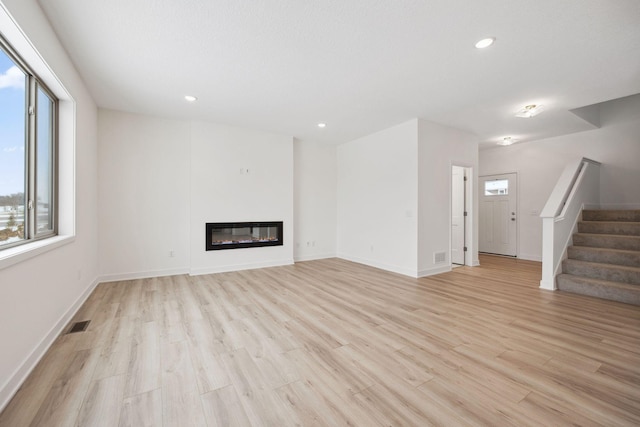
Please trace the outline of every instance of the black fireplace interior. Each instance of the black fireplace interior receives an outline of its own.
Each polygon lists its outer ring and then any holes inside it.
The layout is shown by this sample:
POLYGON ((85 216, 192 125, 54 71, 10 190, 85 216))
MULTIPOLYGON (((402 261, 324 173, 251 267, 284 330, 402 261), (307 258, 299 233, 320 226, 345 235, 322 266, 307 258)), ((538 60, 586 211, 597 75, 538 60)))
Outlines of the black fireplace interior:
POLYGON ((283 221, 278 222, 247 222, 225 223, 206 223, 206 250, 218 250, 255 247, 270 246, 279 246, 283 245, 283 221))

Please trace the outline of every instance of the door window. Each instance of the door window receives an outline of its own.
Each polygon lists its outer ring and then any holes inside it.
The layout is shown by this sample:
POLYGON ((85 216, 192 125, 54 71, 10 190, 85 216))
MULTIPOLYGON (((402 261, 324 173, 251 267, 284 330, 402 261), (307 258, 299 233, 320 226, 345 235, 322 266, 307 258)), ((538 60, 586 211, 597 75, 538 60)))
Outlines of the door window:
POLYGON ((509 181, 508 179, 499 179, 501 180, 485 181, 484 195, 489 196, 508 195, 508 191, 509 181))

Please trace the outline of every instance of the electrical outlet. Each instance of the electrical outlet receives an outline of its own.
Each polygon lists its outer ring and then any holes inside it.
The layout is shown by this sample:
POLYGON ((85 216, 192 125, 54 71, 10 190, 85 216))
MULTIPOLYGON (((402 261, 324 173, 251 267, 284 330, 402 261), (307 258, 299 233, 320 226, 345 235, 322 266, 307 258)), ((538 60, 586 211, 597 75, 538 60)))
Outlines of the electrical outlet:
POLYGON ((169 257, 173 258, 174 256, 175 258, 175 254, 174 250, 170 250, 169 253, 169 257))

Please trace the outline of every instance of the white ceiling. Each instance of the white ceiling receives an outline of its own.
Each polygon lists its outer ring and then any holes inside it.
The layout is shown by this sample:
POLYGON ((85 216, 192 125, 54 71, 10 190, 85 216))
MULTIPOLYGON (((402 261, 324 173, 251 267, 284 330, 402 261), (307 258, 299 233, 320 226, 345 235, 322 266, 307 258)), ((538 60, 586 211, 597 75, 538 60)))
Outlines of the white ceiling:
POLYGON ((100 107, 174 118, 205 120, 278 132, 306 140, 340 144, 417 117, 476 133, 485 144, 509 135, 523 142, 593 128, 568 110, 640 92, 640 0, 627 0, 179 0, 39 0, 43 8, 100 107), (513 113, 528 103, 544 103, 547 111, 532 119, 517 119, 513 113), (475 41, 488 36, 497 37, 495 45, 482 51, 474 48, 475 41), (182 97, 187 94, 198 96, 198 102, 189 105, 182 97), (318 121, 327 123, 326 129, 317 128, 318 121))

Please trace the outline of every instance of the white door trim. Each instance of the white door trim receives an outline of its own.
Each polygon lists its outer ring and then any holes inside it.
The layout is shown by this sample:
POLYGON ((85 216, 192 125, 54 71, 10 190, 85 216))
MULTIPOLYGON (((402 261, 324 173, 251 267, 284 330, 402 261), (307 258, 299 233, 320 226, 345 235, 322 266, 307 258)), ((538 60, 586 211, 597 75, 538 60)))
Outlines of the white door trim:
MULTIPOLYGON (((476 208, 478 207, 476 199, 477 189, 477 183, 474 174, 474 165, 466 162, 461 162, 451 161, 449 171, 451 176, 454 166, 465 168, 465 175, 467 178, 465 190, 465 207, 467 214, 465 218, 465 245, 468 249, 465 253, 464 261, 466 266, 474 266, 479 265, 477 258, 477 221, 476 208)), ((451 260, 452 240, 451 232, 452 226, 452 186, 451 179, 449 179, 449 205, 448 209, 449 215, 449 265, 452 266, 451 260)))

